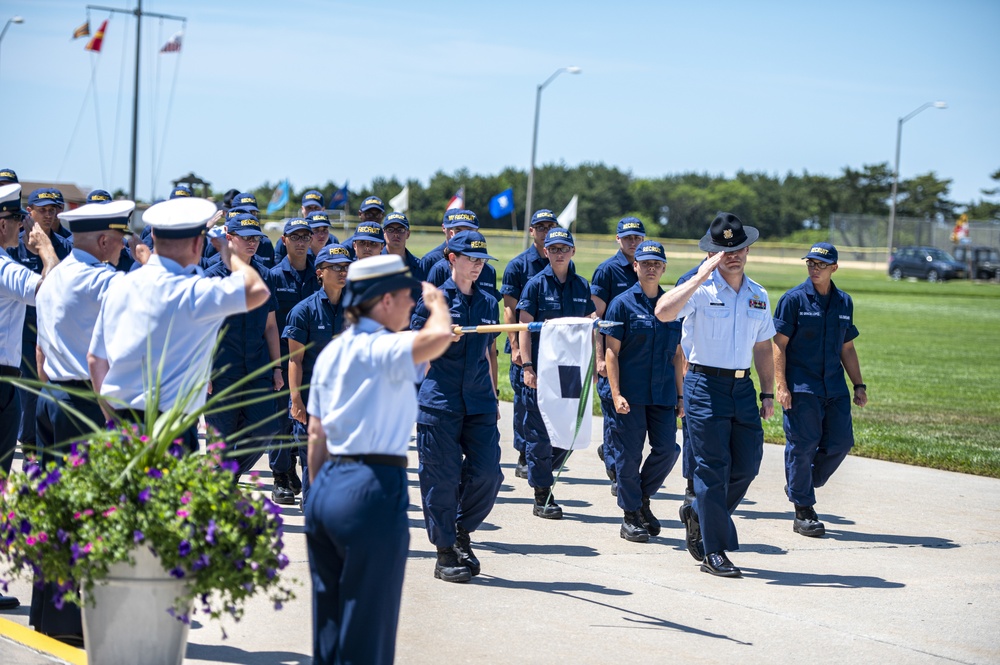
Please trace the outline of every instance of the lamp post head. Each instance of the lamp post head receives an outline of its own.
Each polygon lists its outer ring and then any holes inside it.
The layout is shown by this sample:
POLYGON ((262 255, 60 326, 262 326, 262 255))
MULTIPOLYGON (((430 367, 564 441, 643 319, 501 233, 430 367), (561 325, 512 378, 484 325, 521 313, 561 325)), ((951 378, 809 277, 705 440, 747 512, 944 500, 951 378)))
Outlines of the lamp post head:
POLYGON ((570 66, 565 68, 565 71, 571 74, 578 74, 582 72, 582 68, 581 68, 577 66, 570 66))
POLYGON ((934 108, 943 109, 949 108, 946 102, 944 101, 937 101, 933 103, 934 108))
POLYGON ((20 16, 14 16, 9 20, 13 23, 18 24, 22 24, 25 20, 20 16))

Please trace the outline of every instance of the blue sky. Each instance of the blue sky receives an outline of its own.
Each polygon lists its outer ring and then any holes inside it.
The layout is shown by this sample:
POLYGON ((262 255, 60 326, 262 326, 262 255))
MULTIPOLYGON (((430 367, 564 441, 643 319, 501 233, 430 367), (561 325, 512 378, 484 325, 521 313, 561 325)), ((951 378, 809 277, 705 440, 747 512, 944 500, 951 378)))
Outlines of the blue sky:
MULTIPOLYGON (((998 2, 589 2, 381 2, 146 0, 143 9, 188 17, 181 56, 154 53, 180 27, 175 22, 144 21, 138 197, 164 196, 171 180, 192 170, 220 189, 247 188, 289 177, 295 187, 348 180, 355 189, 380 176, 427 181, 436 170, 494 173, 508 166, 528 168, 536 86, 562 65, 580 66, 583 74, 559 76, 543 93, 537 163, 600 161, 645 177, 690 171, 732 175, 737 171, 839 173, 843 167, 894 161, 896 120, 927 101, 946 100, 948 110, 928 109, 903 125, 901 177, 932 171, 954 180, 950 196, 961 203, 978 197, 1000 165, 1000 51, 995 44, 1000 11, 998 2), (167 136, 155 185, 151 145, 155 122, 157 151, 166 126, 167 136), (177 66, 177 89, 168 126, 166 106, 177 66)), ((11 26, 0 48, 0 90, 6 99, 0 161, 26 179, 54 179, 110 189, 127 186, 134 18, 114 15, 100 57, 83 52, 84 40, 70 41, 71 31, 86 19, 85 2, 58 0, 0 0, 0 21, 19 14, 26 22, 11 26), (103 170, 92 98, 79 116, 90 81, 92 60, 97 60, 96 80, 104 153, 103 170)), ((94 10, 90 16, 92 32, 108 14, 94 10)), ((134 0, 100 0, 103 5, 134 6, 134 0)))

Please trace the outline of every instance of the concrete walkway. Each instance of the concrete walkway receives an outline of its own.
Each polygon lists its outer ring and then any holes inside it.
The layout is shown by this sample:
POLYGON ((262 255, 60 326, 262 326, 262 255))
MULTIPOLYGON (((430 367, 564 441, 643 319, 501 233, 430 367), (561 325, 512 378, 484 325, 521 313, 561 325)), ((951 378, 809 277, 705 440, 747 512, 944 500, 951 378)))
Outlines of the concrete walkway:
MULTIPOLYGON (((825 539, 807 539, 792 532, 792 508, 783 495, 782 448, 766 444, 761 473, 735 516, 742 547, 730 557, 744 571, 744 579, 721 579, 702 573, 683 545, 684 531, 676 516, 683 489, 679 463, 652 504, 665 528, 647 544, 629 543, 618 537, 621 515, 593 447, 574 454, 555 493, 566 517, 556 522, 532 517, 528 483, 513 476, 514 453, 510 441, 511 404, 504 404, 501 425, 505 480, 494 512, 472 539, 484 572, 467 585, 449 584, 432 578, 435 554, 424 533, 416 475, 416 452, 411 450, 411 551, 407 566, 397 650, 397 663, 607 663, 612 661, 710 663, 1000 662, 1000 480, 984 478, 850 457, 819 497, 818 511, 828 530, 825 539)), ((194 624, 185 663, 309 663, 311 650, 310 596, 301 512, 286 508, 289 573, 300 581, 299 598, 277 613, 261 598, 238 625, 226 624, 227 641, 215 623, 194 624)), ((54 662, 47 658, 8 660, 19 649, 0 638, 0 661, 29 665, 54 662)), ((25 625, 26 606, 0 616, 25 625)), ((25 603, 30 596, 27 583, 10 587, 25 603)), ((600 434, 600 419, 595 419, 595 443, 600 434)))

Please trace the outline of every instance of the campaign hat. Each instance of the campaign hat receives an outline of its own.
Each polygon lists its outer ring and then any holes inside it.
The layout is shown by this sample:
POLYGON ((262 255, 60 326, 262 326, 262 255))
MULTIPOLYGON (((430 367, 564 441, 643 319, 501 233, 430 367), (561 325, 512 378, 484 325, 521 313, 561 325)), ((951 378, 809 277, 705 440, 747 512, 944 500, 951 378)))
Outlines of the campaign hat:
POLYGON ((708 252, 734 252, 753 244, 759 237, 759 233, 756 228, 744 225, 736 215, 726 212, 719 212, 711 224, 708 232, 699 240, 699 249, 708 252))

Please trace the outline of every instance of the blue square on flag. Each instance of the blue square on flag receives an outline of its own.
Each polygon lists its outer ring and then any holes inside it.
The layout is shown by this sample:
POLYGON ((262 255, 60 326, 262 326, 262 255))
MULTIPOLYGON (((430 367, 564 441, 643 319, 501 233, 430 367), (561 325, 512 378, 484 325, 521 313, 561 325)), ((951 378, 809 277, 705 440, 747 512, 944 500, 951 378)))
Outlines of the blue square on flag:
POLYGON ((493 218, 497 219, 513 213, 514 209, 513 189, 508 189, 491 198, 489 206, 490 213, 493 218))
POLYGON ((582 387, 581 368, 578 366, 566 366, 558 365, 561 393, 561 397, 565 399, 579 399, 582 394, 582 387))

